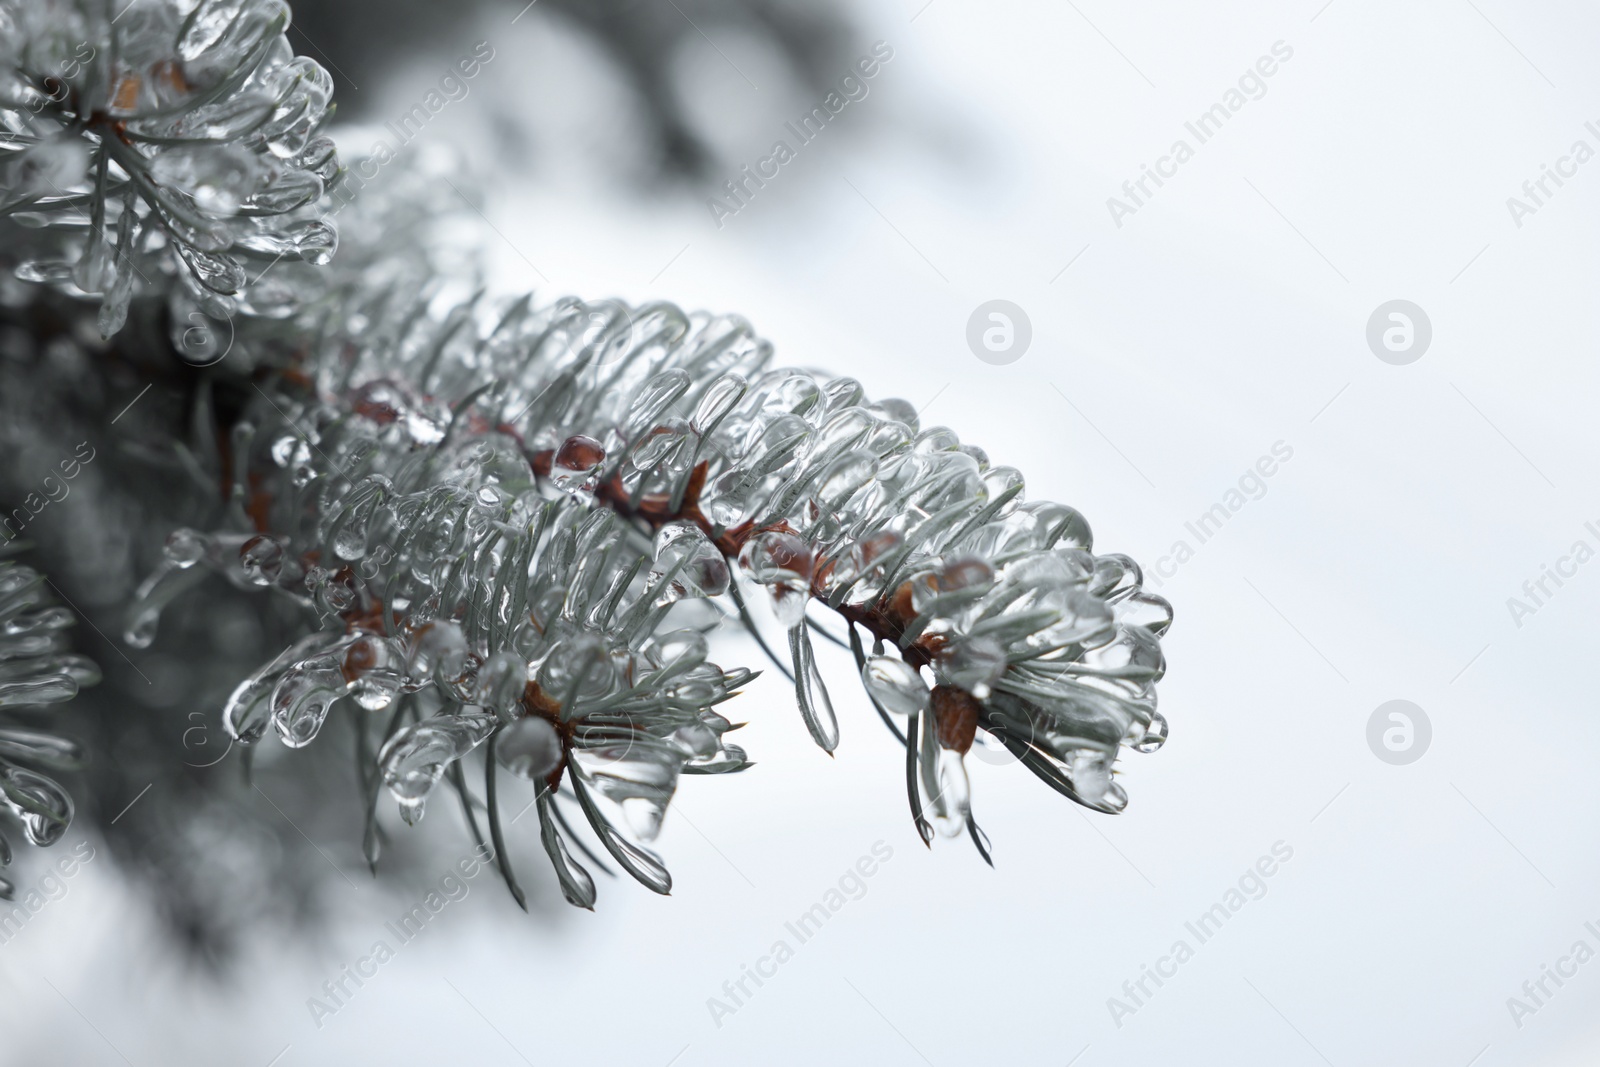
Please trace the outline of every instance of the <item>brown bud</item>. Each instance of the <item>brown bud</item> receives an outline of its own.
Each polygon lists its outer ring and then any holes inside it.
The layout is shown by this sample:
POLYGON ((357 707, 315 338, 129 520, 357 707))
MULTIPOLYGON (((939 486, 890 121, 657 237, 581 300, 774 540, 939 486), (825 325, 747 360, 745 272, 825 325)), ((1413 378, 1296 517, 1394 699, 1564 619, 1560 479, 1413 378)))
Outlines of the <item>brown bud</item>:
POLYGON ((974 741, 978 719, 979 703, 968 691, 940 684, 931 691, 931 708, 935 717, 936 735, 941 746, 964 755, 969 751, 974 741))
POLYGON ((581 435, 575 435, 566 439, 554 456, 554 465, 569 470, 589 470, 597 466, 605 460, 607 453, 600 443, 592 438, 581 435))
POLYGON ((362 638, 350 646, 342 660, 341 673, 346 682, 352 683, 358 680, 376 665, 378 657, 371 638, 362 638))

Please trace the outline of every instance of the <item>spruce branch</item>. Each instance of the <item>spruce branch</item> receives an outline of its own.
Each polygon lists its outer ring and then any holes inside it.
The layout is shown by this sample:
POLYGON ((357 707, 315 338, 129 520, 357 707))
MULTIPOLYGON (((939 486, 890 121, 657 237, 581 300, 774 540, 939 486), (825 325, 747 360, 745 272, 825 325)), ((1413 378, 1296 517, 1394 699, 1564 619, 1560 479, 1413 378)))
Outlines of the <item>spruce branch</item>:
MULTIPOLYGON (((69 609, 52 603, 45 577, 32 569, 4 557, 19 544, 14 541, 0 548, 0 801, 20 823, 26 840, 34 846, 49 846, 60 840, 72 822, 75 804, 61 784, 41 770, 72 771, 82 767, 86 757, 82 746, 35 721, 46 706, 71 700, 81 688, 100 681, 99 669, 87 658, 67 651, 65 632, 77 621, 69 609)), ((11 864, 12 848, 4 833, 0 833, 0 867, 11 864)), ((13 885, 0 876, 0 899, 12 899, 13 885)))
POLYGON ((331 79, 315 61, 294 55, 284 34, 291 16, 284 0, 135 0, 122 6, 91 0, 0 0, 0 215, 26 230, 31 253, 16 269, 21 278, 100 297, 98 324, 103 338, 120 331, 135 293, 162 291, 170 303, 174 348, 184 357, 201 364, 222 356, 204 327, 243 314, 281 316, 293 313, 299 298, 291 276, 298 264, 325 264, 337 245, 336 231, 316 205, 339 170, 331 139, 319 134, 330 113, 331 79))
POLYGON ((841 732, 814 650, 808 604, 872 635, 874 655, 861 654, 860 671, 871 704, 908 724, 908 793, 918 825, 952 836, 974 827, 964 759, 981 727, 1054 788, 1098 812, 1119 812, 1127 798, 1111 771, 1121 746, 1149 752, 1166 737, 1153 688, 1164 667, 1158 642, 1172 615, 1127 556, 1094 554, 1087 522, 1070 506, 1024 500, 1022 477, 940 427, 923 428, 904 401, 870 402, 856 381, 772 367, 772 348, 735 316, 688 315, 670 305, 489 300, 468 283, 459 302, 430 299, 449 279, 396 289, 394 266, 358 252, 354 271, 330 267, 331 310, 361 308, 360 314, 315 313, 253 347, 261 382, 236 426, 229 529, 175 534, 167 562, 132 607, 133 637, 197 562, 300 604, 323 628, 242 683, 224 716, 235 738, 252 743, 272 728, 292 747, 311 742, 333 703, 347 696, 376 711, 404 692, 426 697, 420 717, 383 745, 376 770, 412 821, 445 771, 495 734, 499 767, 540 784, 543 835, 570 901, 589 907, 591 886, 552 817, 557 787, 569 783, 599 841, 628 872, 658 892, 670 884, 657 858, 623 834, 652 840, 681 774, 743 770, 746 756, 723 738, 733 725, 717 711, 752 675, 711 665, 703 635, 681 624, 691 600, 728 597, 751 625, 746 599, 758 595, 786 628, 798 709, 817 744, 831 751, 841 732))
POLYGON ((412 824, 448 774, 474 834, 480 834, 465 768, 481 766, 489 835, 508 886, 522 902, 501 805, 507 773, 533 785, 542 844, 569 903, 592 908, 596 885, 572 848, 599 864, 559 807, 572 802, 608 858, 652 891, 668 893, 672 879, 650 848, 682 775, 739 773, 751 765, 722 709, 756 674, 711 662, 705 624, 735 614, 793 681, 800 717, 818 746, 831 753, 843 733, 814 648, 815 614, 839 617, 870 704, 905 746, 907 799, 922 840, 968 833, 987 862, 991 849, 974 819, 965 757, 982 732, 1053 789, 1101 814, 1122 811, 1128 796, 1112 773, 1123 748, 1153 752, 1168 733, 1155 701, 1170 610, 1126 555, 1096 553, 1087 520, 1067 504, 1026 500, 1023 476, 896 400, 872 401, 857 380, 775 366, 772 347, 742 319, 650 305, 498 296, 431 227, 440 206, 427 152, 395 163, 340 216, 344 248, 332 259, 332 150, 313 137, 327 114, 322 82, 280 42, 288 11, 276 2, 204 2, 181 17, 176 3, 145 0, 133 38, 69 5, 105 48, 56 94, 39 64, 61 60, 57 5, 0 5, 19 33, 9 54, 5 224, 37 227, 78 263, 24 261, 18 276, 75 295, 100 293, 101 333, 115 333, 132 299, 165 303, 174 354, 184 359, 184 315, 233 316, 236 357, 215 366, 194 393, 192 445, 173 452, 217 505, 199 526, 176 529, 128 608, 123 639, 137 649, 154 642, 162 612, 195 596, 206 578, 270 597, 299 620, 294 641, 238 683, 221 714, 229 737, 248 747, 271 735, 296 750, 315 742, 337 703, 354 704, 369 863, 380 858, 379 796, 386 789, 412 824), (87 143, 83 178, 55 198, 29 184, 27 160, 73 152, 87 143), (232 281, 243 257, 286 256, 271 299, 232 281), (138 286, 82 274, 95 255, 152 268, 138 286), (216 106, 253 119, 197 138, 191 115, 216 106), (788 634, 786 661, 761 636, 751 602, 762 602, 788 634), (250 179, 229 186, 217 167, 224 151, 250 179), (49 137, 16 110, 39 100, 49 137), (87 210, 91 226, 74 235, 66 213, 87 210), (308 196, 261 197, 284 182, 308 196))

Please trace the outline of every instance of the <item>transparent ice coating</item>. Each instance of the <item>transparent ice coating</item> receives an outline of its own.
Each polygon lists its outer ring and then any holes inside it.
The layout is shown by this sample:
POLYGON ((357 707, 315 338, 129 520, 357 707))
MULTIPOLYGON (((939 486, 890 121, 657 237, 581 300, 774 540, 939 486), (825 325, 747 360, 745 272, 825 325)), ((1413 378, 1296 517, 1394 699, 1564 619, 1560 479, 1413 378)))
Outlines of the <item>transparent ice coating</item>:
MULTIPOLYGON (((1125 555, 1096 555, 1088 522, 1069 505, 1026 499, 1023 477, 944 427, 923 427, 908 403, 872 400, 854 379, 773 366, 773 351, 742 318, 685 312, 669 304, 489 299, 473 277, 440 271, 419 226, 440 193, 396 170, 396 197, 340 217, 355 240, 327 270, 326 293, 289 320, 245 324, 260 388, 241 417, 228 528, 180 536, 132 609, 140 640, 151 638, 161 607, 200 571, 301 602, 326 636, 267 665, 235 693, 224 719, 242 742, 273 728, 289 744, 305 744, 345 697, 395 737, 419 723, 474 722, 489 730, 488 793, 496 771, 541 782, 541 839, 571 902, 590 907, 594 885, 573 850, 561 805, 576 806, 614 862, 660 893, 671 881, 648 849, 683 775, 734 772, 750 765, 718 708, 753 676, 710 663, 704 638, 679 622, 684 602, 710 599, 751 626, 781 625, 790 654, 777 662, 791 678, 804 726, 830 752, 844 732, 819 666, 829 635, 851 646, 871 704, 908 748, 905 778, 918 829, 970 836, 987 858, 987 840, 974 822, 964 757, 981 730, 1056 791, 1102 813, 1122 810, 1128 797, 1113 775, 1123 747, 1149 753, 1168 735, 1155 701, 1171 607, 1143 589, 1139 566, 1125 555)), ((418 773, 382 774, 398 801, 413 808, 463 757, 430 742, 418 773)))
MULTIPOLYGON (((73 798, 47 771, 71 771, 81 767, 85 758, 81 745, 50 730, 47 706, 71 700, 81 688, 100 681, 99 669, 85 657, 68 652, 67 630, 76 622, 70 610, 52 603, 48 581, 33 569, 4 558, 5 547, 0 545, 0 802, 16 819, 30 844, 46 847, 62 839, 74 816, 73 798)), ((0 868, 11 863, 11 845, 0 832, 0 868)), ((0 899, 11 899, 11 882, 0 876, 0 899)))
POLYGON ((286 37, 290 12, 283 0, 146 0, 112 5, 93 0, 0 0, 0 227, 25 252, 17 275, 72 293, 98 295, 100 332, 107 338, 120 331, 134 295, 166 295, 170 305, 172 342, 179 356, 201 364, 220 358, 228 319, 237 312, 274 317, 291 315, 313 289, 299 265, 323 266, 338 246, 323 196, 339 169, 332 142, 319 132, 330 113, 332 79, 315 61, 294 55, 286 37))

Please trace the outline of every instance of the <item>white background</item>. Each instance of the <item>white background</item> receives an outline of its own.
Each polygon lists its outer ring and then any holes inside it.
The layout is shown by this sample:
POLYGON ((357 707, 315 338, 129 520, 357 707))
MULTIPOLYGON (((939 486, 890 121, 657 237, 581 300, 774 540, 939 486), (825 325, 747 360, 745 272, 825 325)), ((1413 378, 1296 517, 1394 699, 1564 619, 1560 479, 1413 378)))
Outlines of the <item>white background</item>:
MULTIPOLYGON (((880 38, 896 50, 869 92, 720 230, 702 202, 709 189, 642 196, 615 176, 638 150, 597 57, 539 12, 499 11, 375 93, 398 115, 480 38, 497 58, 425 134, 465 144, 488 189, 489 246, 503 287, 676 302, 746 314, 791 362, 857 375, 874 395, 900 395, 1028 476, 1030 496, 1071 502, 1091 519, 1099 548, 1153 563, 1278 440, 1294 455, 1159 591, 1176 605, 1160 702, 1173 731, 1164 751, 1122 761, 1131 806, 1120 818, 1089 817, 1016 767, 972 762, 976 813, 994 841, 994 871, 962 840, 920 847, 906 812, 899 750, 860 698, 842 654, 829 659, 845 739, 833 761, 812 747, 781 678, 771 673, 735 704, 756 769, 731 779, 687 779, 658 843, 677 880, 670 899, 605 879, 595 915, 554 904, 530 817, 513 837, 543 909, 524 918, 487 874, 319 1030, 305 1005, 325 977, 363 953, 422 888, 384 893, 359 876, 344 917, 317 946, 268 945, 228 984, 197 977, 174 964, 101 855, 0 954, 0 1020, 27 1062, 295 1064, 377 1063, 880 1064, 1588 1064, 1600 1042, 1600 962, 1590 962, 1519 1028, 1506 1001, 1600 922, 1600 783, 1592 669, 1600 562, 1591 562, 1518 627, 1505 603, 1600 520, 1594 482, 1596 160, 1517 228, 1505 202, 1600 119, 1594 59, 1600 19, 1585 5, 1466 0, 1131 5, 898 0, 860 5, 858 55, 880 38), (1280 39, 1294 56, 1142 209, 1116 227, 1105 201, 1158 156, 1280 39), (851 865, 881 839, 894 856, 743 1008, 717 1025, 706 1007, 851 865), (1114 1022, 1106 1002, 1159 957, 1277 841, 1294 857, 1135 1014, 1114 1022), (964 342, 968 314, 993 297, 1016 301, 1032 319, 1032 347, 1008 367, 982 364, 964 342), (1424 708, 1434 735, 1422 760, 1391 767, 1368 750, 1366 724, 1377 705, 1400 697, 1424 708), (1381 363, 1364 340, 1372 310, 1399 297, 1426 309, 1434 340, 1415 364, 1381 363)), ((722 32, 684 52, 682 81, 718 148, 751 163, 815 100, 752 41, 722 32)), ((440 803, 414 844, 445 865, 468 849, 453 805, 440 803)), ((753 649, 730 639, 718 658, 758 666, 753 649)), ((355 842, 329 841, 329 856, 355 873, 355 842)))

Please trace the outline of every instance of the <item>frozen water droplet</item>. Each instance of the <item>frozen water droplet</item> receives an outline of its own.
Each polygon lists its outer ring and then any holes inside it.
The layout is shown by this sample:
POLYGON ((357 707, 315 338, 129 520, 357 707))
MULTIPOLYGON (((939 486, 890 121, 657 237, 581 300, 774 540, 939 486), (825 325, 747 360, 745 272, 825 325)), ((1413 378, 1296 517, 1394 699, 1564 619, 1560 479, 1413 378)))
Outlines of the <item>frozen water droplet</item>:
POLYGON ((1004 673, 1008 664, 1007 655, 1001 645, 990 637, 962 637, 953 642, 939 659, 938 670, 942 682, 965 690, 978 700, 988 700, 992 686, 1004 673))
MULTIPOLYGON (((1025 481, 1021 472, 1014 467, 1006 466, 987 468, 983 474, 983 481, 989 501, 995 501, 1008 492, 1015 490, 1015 496, 996 513, 996 517, 1003 517, 1012 513, 1022 504, 1025 493, 1025 481)), ((987 467, 986 457, 980 464, 980 468, 987 467)))
POLYGON ((671 735, 671 739, 691 757, 704 759, 713 755, 721 748, 719 737, 710 727, 703 723, 693 723, 680 728, 671 735))
POLYGON ((650 471, 658 469, 670 474, 680 474, 687 469, 694 453, 694 446, 698 439, 685 420, 674 417, 664 419, 644 436, 635 448, 630 458, 631 464, 640 471, 650 471))
POLYGON ((97 316, 97 323, 102 339, 109 339, 121 330, 125 323, 133 291, 133 271, 131 258, 124 253, 118 257, 116 270, 109 289, 105 295, 97 316))
POLYGON ((1145 729, 1142 739, 1132 746, 1136 752, 1147 753, 1156 751, 1166 742, 1169 730, 1168 721, 1158 712, 1153 712, 1149 726, 1145 729))
POLYGON ((201 575, 192 566, 194 546, 187 538, 180 538, 176 550, 180 558, 191 558, 189 565, 181 565, 168 558, 140 585, 127 611, 123 638, 131 647, 148 648, 155 640, 162 608, 176 595, 194 583, 201 575))
POLYGON ((222 720, 225 732, 233 739, 247 745, 257 742, 264 734, 271 721, 271 698, 277 678, 260 678, 252 676, 241 682, 234 690, 223 709, 222 720))
POLYGON ((334 553, 341 559, 353 562, 364 558, 367 553, 369 530, 375 510, 387 494, 388 480, 379 475, 364 480, 352 490, 330 524, 325 536, 331 541, 334 553))
POLYGON ((404 822, 409 826, 416 826, 423 818, 425 813, 426 795, 421 796, 401 796, 397 797, 399 811, 404 822))
POLYGON ((988 591, 994 583, 995 575, 991 566, 984 560, 974 557, 965 557, 946 562, 935 574, 931 589, 942 602, 966 601, 980 596, 988 591))
POLYGON ((396 641, 369 634, 357 638, 345 651, 341 664, 342 675, 350 685, 353 697, 362 708, 371 711, 380 710, 388 706, 402 686, 403 679, 401 671, 403 655, 396 641))
POLYGON ((884 530, 856 542, 845 556, 837 563, 829 577, 833 586, 852 584, 849 598, 852 603, 862 603, 879 596, 885 577, 884 566, 890 554, 904 542, 901 534, 892 530, 884 530))
POLYGON ((299 666, 291 669, 278 680, 271 697, 272 719, 275 728, 286 746, 293 748, 303 747, 315 739, 325 721, 333 703, 347 691, 348 686, 342 674, 336 669, 299 666))
POLYGON ((747 513, 751 492, 754 487, 744 471, 736 468, 717 476, 707 493, 702 497, 701 504, 702 511, 711 522, 721 527, 730 527, 741 521, 747 513))
MULTIPOLYGON (((304 447, 305 443, 302 438, 295 434, 284 434, 271 443, 269 452, 274 463, 281 468, 287 468, 295 459, 297 451, 304 447)), ((305 452, 309 453, 309 449, 305 448, 305 452)))
POLYGON ((544 779, 558 766, 562 755, 561 743, 555 727, 544 718, 530 715, 516 720, 504 728, 495 742, 495 753, 498 763, 512 773, 527 779, 537 781, 544 779))
POLYGON ((824 388, 825 405, 828 411, 836 411, 842 408, 859 405, 865 400, 865 387, 856 379, 847 376, 829 379, 824 388))
POLYGON ((333 226, 319 220, 313 220, 298 224, 286 232, 292 252, 304 261, 315 266, 325 266, 330 263, 337 248, 337 232, 333 226))
POLYGON ((676 789, 682 757, 676 749, 658 744, 630 744, 622 743, 574 750, 574 756, 583 772, 599 793, 620 805, 629 826, 640 839, 650 841, 656 837, 666 809, 676 789))
POLYGON ((580 632, 561 642, 550 651, 540 667, 538 681, 544 692, 563 705, 563 717, 570 717, 573 709, 566 704, 574 698, 579 700, 601 696, 610 690, 616 675, 603 641, 594 633, 580 632))
POLYGON ((1106 797, 1111 785, 1110 757, 1102 751, 1089 749, 1080 749, 1072 752, 1068 766, 1068 775, 1076 792, 1090 805, 1099 806, 1106 797))
POLYGON ((153 643, 159 627, 160 610, 157 606, 132 612, 123 633, 123 638, 126 644, 135 649, 148 648, 153 643))
POLYGON ((282 573, 286 555, 282 540, 264 535, 258 535, 244 542, 239 551, 240 566, 247 580, 254 585, 267 586, 276 582, 282 573))
POLYGON ((176 567, 186 569, 201 561, 205 556, 212 539, 208 535, 187 527, 175 531, 167 538, 163 551, 166 558, 176 567))
POLYGON ((1142 583, 1142 573, 1136 562, 1124 554, 1110 554, 1094 558, 1094 569, 1088 585, 1089 592, 1105 600, 1113 600, 1139 589, 1142 583))
POLYGON ((1157 595, 1140 591, 1127 596, 1117 601, 1113 607, 1118 624, 1141 626, 1153 635, 1160 636, 1170 627, 1173 617, 1172 607, 1165 599, 1157 595))
POLYGON ((427 796, 453 762, 463 757, 490 735, 497 720, 485 715, 466 716, 440 715, 401 729, 380 750, 377 763, 384 783, 399 804, 402 817, 410 826, 422 819, 427 796))
POLYGON ((1165 664, 1158 638, 1144 627, 1119 625, 1112 640, 1098 646, 1084 650, 1078 658, 1086 673, 1095 673, 1104 677, 1126 679, 1133 683, 1154 682, 1164 674, 1165 664))
POLYGON ((339 165, 335 143, 331 137, 319 136, 312 139, 294 162, 297 167, 313 172, 325 182, 330 182, 337 176, 339 165))
POLYGON ((663 700, 676 707, 687 709, 702 709, 725 697, 726 691, 721 672, 715 665, 702 663, 675 677, 676 681, 661 693, 663 700))
POLYGON ((270 215, 286 214, 296 208, 314 201, 323 194, 325 188, 324 179, 318 174, 305 170, 286 170, 250 196, 244 206, 252 212, 270 215))
POLYGON ((807 588, 796 583, 779 583, 768 586, 774 613, 781 625, 790 630, 803 626, 806 607, 809 597, 807 588))
POLYGON ((29 259, 18 264, 14 270, 15 276, 24 281, 43 284, 62 285, 72 281, 74 270, 73 264, 58 260, 45 260, 29 259))
POLYGON ((668 589, 658 594, 658 602, 680 599, 717 596, 727 591, 730 578, 729 568, 725 558, 699 527, 689 522, 666 523, 658 530, 654 542, 654 563, 649 578, 652 588, 668 573, 674 574, 668 589))
POLYGON ((876 656, 868 659, 862 670, 863 682, 869 693, 884 709, 893 713, 907 716, 921 712, 929 705, 929 689, 919 673, 902 659, 886 656, 876 656))
POLYGON ((919 420, 916 408, 904 399, 896 398, 888 398, 871 405, 871 409, 887 418, 897 421, 903 424, 914 433, 918 430, 919 420))
POLYGON ((324 606, 326 610, 339 615, 353 608, 357 603, 358 595, 349 572, 345 570, 337 572, 318 566, 313 566, 306 571, 304 584, 324 606))
POLYGON ((595 899, 595 889, 593 879, 583 867, 574 862, 551 816, 553 800, 548 792, 542 792, 537 798, 542 843, 555 869, 565 900, 575 906, 592 909, 595 899))
POLYGON ((54 780, 37 772, 0 761, 0 781, 6 786, 0 796, 16 818, 22 822, 26 837, 35 846, 47 846, 55 843, 64 835, 73 817, 74 809, 70 795, 54 780))
POLYGON ((552 461, 551 478, 558 489, 575 496, 592 492, 597 482, 599 469, 608 454, 600 442, 587 436, 575 435, 566 439, 557 450, 552 461))
POLYGON ((446 685, 459 679, 466 669, 467 645, 460 625, 453 621, 434 621, 420 628, 412 644, 407 665, 411 684, 419 686, 432 680, 446 685))
POLYGON ((256 154, 240 146, 224 145, 180 145, 168 147, 161 151, 150 166, 150 174, 157 183, 180 191, 188 195, 202 211, 212 215, 234 215, 267 174, 256 154))
POLYGON ((63 767, 82 763, 85 757, 83 746, 76 741, 40 731, 10 727, 0 727, 0 756, 27 761, 35 761, 48 765, 63 767))
POLYGON ((106 292, 112 286, 115 276, 115 250, 108 234, 103 226, 94 230, 89 236, 82 255, 74 271, 74 281, 83 291, 97 294, 106 292))
POLYGON ((688 389, 691 379, 687 372, 681 368, 674 368, 651 377, 638 388, 630 403, 626 424, 630 434, 640 433, 650 426, 667 407, 688 389))
POLYGON ((1040 547, 1058 547, 1089 551, 1093 548, 1093 535, 1088 523, 1081 513, 1067 505, 1048 501, 1037 501, 1021 505, 1017 510, 1032 517, 1040 533, 1040 547))
POLYGON ((870 482, 877 474, 878 460, 872 453, 864 450, 856 450, 839 457, 830 463, 815 494, 819 506, 829 511, 839 509, 859 490, 870 482))
POLYGON ((246 283, 246 276, 243 268, 237 260, 226 254, 201 251, 191 246, 181 244, 177 246, 182 256, 194 271, 195 277, 205 288, 220 294, 234 294, 246 283))
POLYGON ((749 579, 766 587, 772 597, 775 612, 785 628, 793 628, 803 622, 814 566, 814 558, 807 543, 793 534, 780 531, 768 531, 754 535, 745 545, 740 555, 740 566, 749 579))
POLYGON ((748 387, 746 379, 737 373, 729 372, 720 377, 709 386, 700 401, 690 421, 690 427, 698 435, 702 436, 722 419, 740 400, 748 387))
POLYGON ((817 406, 817 402, 822 396, 822 391, 814 378, 807 374, 795 372, 787 373, 779 371, 774 373, 780 375, 779 379, 768 387, 761 399, 762 409, 767 412, 803 415, 817 406))
POLYGON ((674 675, 688 671, 704 662, 708 653, 708 646, 705 636, 697 630, 685 628, 657 635, 651 639, 646 652, 649 659, 660 667, 670 669, 674 675))
POLYGON ((364 525, 357 519, 341 524, 333 541, 334 554, 341 559, 349 561, 357 561, 365 556, 367 548, 367 534, 364 525))
POLYGON ((527 663, 519 654, 502 650, 489 657, 479 669, 474 684, 474 703, 491 710, 504 722, 510 722, 514 713, 513 709, 523 697, 528 679, 527 663))
POLYGON ((1111 608, 1105 603, 1080 589, 1073 589, 1067 596, 1062 620, 1043 635, 1048 642, 1054 644, 1076 641, 1087 646, 1092 646, 1111 637, 1115 631, 1115 621, 1111 608))

